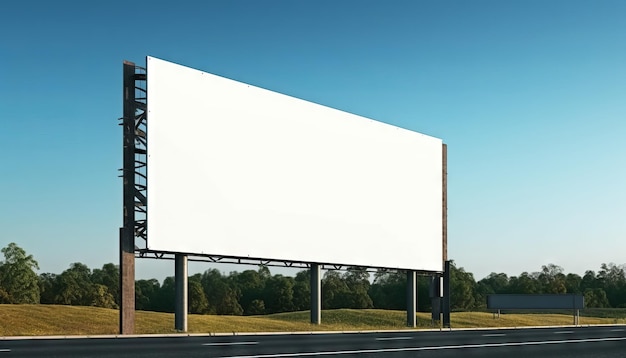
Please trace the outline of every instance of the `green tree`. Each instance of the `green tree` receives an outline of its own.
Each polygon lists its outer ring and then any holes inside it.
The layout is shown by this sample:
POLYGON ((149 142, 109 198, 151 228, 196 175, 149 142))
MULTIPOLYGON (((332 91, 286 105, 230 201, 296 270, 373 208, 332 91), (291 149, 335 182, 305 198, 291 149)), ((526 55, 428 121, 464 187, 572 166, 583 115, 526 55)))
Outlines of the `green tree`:
POLYGON ((250 304, 248 308, 248 315, 259 315, 264 314, 266 310, 265 308, 264 301, 260 299, 254 299, 250 304))
POLYGON ((174 312, 175 300, 175 278, 172 276, 167 276, 164 280, 157 293, 154 300, 152 301, 152 305, 155 311, 164 312, 174 312))
POLYGON ((566 277, 563 273, 563 268, 557 265, 549 263, 551 264, 542 266, 542 270, 538 273, 537 278, 541 287, 542 293, 561 294, 567 292, 566 283, 566 277))
POLYGON ((271 273, 268 267, 266 266, 260 265, 258 271, 259 275, 261 276, 263 280, 268 280, 270 277, 271 279, 271 273))
POLYGON ((425 312, 426 311, 431 311, 432 305, 430 294, 430 280, 431 280, 430 276, 418 276, 416 281, 418 290, 417 295, 417 310, 425 312))
POLYGON ((264 312, 259 312, 260 305, 258 301, 262 299, 263 292, 266 282, 266 276, 260 272, 253 270, 246 270, 240 273, 231 273, 230 280, 234 282, 241 295, 239 302, 245 315, 259 314, 264 312))
POLYGON ((504 273, 498 273, 492 272, 486 277, 479 281, 478 284, 483 287, 484 292, 491 294, 499 294, 508 293, 509 287, 509 277, 504 273))
POLYGON ((5 288, 0 287, 0 304, 6 304, 11 303, 11 300, 9 294, 3 289, 5 288))
POLYGON ((188 307, 189 313, 196 314, 204 314, 208 312, 209 306, 208 301, 204 292, 201 282, 201 275, 197 274, 188 279, 188 307))
POLYGON ((208 313, 222 315, 243 315, 243 309, 239 303, 239 299, 241 295, 240 291, 236 288, 233 282, 225 277, 216 269, 209 269, 202 274, 201 281, 208 303, 208 313))
POLYGON ((72 305, 91 306, 91 300, 91 270, 85 265, 81 263, 72 263, 69 268, 56 277, 55 284, 56 290, 55 304, 72 305))
POLYGON ((605 291, 601 288, 592 288, 585 290, 584 294, 585 306, 589 308, 606 308, 611 307, 605 291))
POLYGON ((322 309, 329 309, 348 308, 350 299, 350 291, 345 281, 338 271, 327 271, 322 280, 322 309))
POLYGON ((373 302, 368 293, 370 286, 369 277, 370 275, 366 268, 360 267, 349 267, 343 276, 343 278, 350 293, 346 298, 347 308, 362 309, 373 308, 373 302))
POLYGON ((581 287, 582 279, 579 275, 572 273, 568 273, 565 278, 565 284, 567 292, 568 293, 573 293, 578 294, 582 293, 581 287))
POLYGON ((91 276, 91 280, 93 284, 99 284, 107 287, 107 291, 114 299, 116 304, 119 305, 120 301, 119 286, 120 288, 120 278, 119 267, 111 263, 107 263, 102 266, 102 269, 94 269, 91 276))
POLYGON ((477 294, 476 289, 476 283, 474 279, 473 274, 465 271, 464 268, 457 268, 455 263, 452 260, 450 267, 450 306, 451 310, 470 310, 476 306, 476 298, 477 294))
POLYGON ((310 270, 302 270, 297 273, 295 277, 293 302, 294 310, 299 311, 310 310, 310 293, 311 295, 310 286, 310 270))
MULTIPOLYGON (((58 276, 53 277, 51 281, 45 282, 43 277, 39 279, 42 284, 51 285, 51 291, 54 292, 54 303, 69 305, 94 306, 108 308, 117 308, 118 306, 113 295, 110 293, 107 285, 97 282, 93 282, 92 271, 85 264, 79 263, 72 263, 70 267, 58 276)), ((105 277, 104 273, 100 271, 100 277, 105 277)), ((105 280, 100 282, 107 282, 105 280)))
POLYGON ((264 302, 267 313, 289 312, 294 310, 293 299, 294 292, 293 290, 295 282, 293 278, 281 275, 274 275, 267 281, 263 297, 264 297, 264 302))
POLYGON ((476 287, 477 297, 475 307, 481 309, 485 309, 486 307, 487 296, 491 294, 499 294, 508 293, 510 288, 509 287, 510 280, 508 276, 504 273, 499 273, 492 272, 488 276, 477 282, 476 287))
POLYGON ((159 298, 158 296, 161 287, 159 281, 155 279, 151 279, 147 280, 142 279, 135 282, 135 301, 137 310, 143 310, 158 311, 158 306, 157 302, 159 298))
POLYGON ((39 280, 35 270, 39 269, 38 263, 31 255, 27 255, 26 252, 15 243, 11 243, 0 250, 4 256, 4 261, 0 261, 0 300, 10 303, 35 304, 40 302, 40 293, 39 280))
POLYGON ((369 294, 373 302, 373 306, 377 308, 399 310, 406 309, 406 294, 407 286, 406 275, 402 272, 394 271, 383 269, 379 269, 374 276, 374 281, 369 290, 369 294))
POLYGON ((597 281, 596 277, 596 273, 592 270, 587 270, 582 278, 580 285, 581 289, 584 293, 587 289, 600 288, 601 284, 601 283, 597 281))
POLYGON ((50 273, 44 273, 39 276, 40 298, 40 303, 45 304, 55 304, 58 293, 58 288, 56 283, 57 275, 50 273))
POLYGON ((541 293, 541 288, 539 282, 532 275, 527 272, 523 272, 520 276, 512 276, 509 281, 509 292, 517 294, 532 294, 541 293))
POLYGON ((100 284, 92 284, 90 288, 89 295, 90 293, 89 301, 89 305, 98 307, 109 308, 119 308, 113 296, 109 292, 107 286, 100 284))
POLYGON ((624 267, 616 265, 612 263, 607 264, 603 263, 600 270, 597 275, 597 281, 600 282, 605 292, 611 307, 623 306, 626 302, 626 277, 624 267))

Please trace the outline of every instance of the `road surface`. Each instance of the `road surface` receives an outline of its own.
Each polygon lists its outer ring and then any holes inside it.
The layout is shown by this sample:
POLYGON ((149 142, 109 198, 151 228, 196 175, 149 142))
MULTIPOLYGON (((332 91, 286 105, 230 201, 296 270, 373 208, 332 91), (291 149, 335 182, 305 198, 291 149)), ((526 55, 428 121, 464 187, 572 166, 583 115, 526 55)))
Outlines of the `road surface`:
POLYGON ((412 357, 440 358, 445 357, 519 357, 528 358, 557 357, 580 358, 626 357, 626 326, 602 326, 598 327, 571 327, 516 329, 432 331, 410 331, 367 333, 262 334, 255 335, 193 336, 81 338, 59 339, 26 339, 0 338, 0 358, 35 357, 92 357, 96 358, 149 357, 275 358, 286 357, 383 357, 387 358, 412 357))

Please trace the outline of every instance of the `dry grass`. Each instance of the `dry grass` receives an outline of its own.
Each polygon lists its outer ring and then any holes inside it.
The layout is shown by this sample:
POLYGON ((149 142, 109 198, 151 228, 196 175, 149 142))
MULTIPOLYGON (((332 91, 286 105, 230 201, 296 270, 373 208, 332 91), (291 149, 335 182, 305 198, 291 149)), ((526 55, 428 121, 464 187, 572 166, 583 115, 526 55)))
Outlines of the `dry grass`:
MULTIPOLYGON (((298 312, 249 317, 233 316, 189 315, 189 333, 271 332, 288 332, 322 330, 331 331, 352 331, 405 329, 406 313, 401 311, 375 310, 359 310, 342 309, 322 311, 322 325, 316 326, 309 324, 309 312, 298 312)), ((42 305, 0 305, 0 336, 74 335, 89 335, 116 334, 118 330, 118 310, 89 307, 42 305)), ((572 324, 572 316, 561 314, 503 314, 500 319, 494 319, 491 313, 475 312, 458 312, 451 315, 452 326, 456 328, 475 327, 512 327, 572 324)), ((136 315, 136 334, 163 334, 174 333, 174 314, 138 311, 136 315)), ((601 324, 626 323, 625 318, 612 318, 580 317, 580 324, 601 324)), ((419 328, 432 328, 429 314, 420 312, 417 316, 419 328)))
POLYGON ((5 304, 0 306, 0 336, 43 335, 75 335, 108 334, 117 333, 117 310, 89 307, 42 305, 13 305, 5 304))
MULTIPOLYGON (((491 327, 517 327, 538 326, 561 325, 573 325, 573 316, 566 314, 502 314, 499 319, 494 319, 493 313, 477 312, 458 312, 451 315, 452 326, 458 328, 491 327)), ((601 318, 597 317, 585 317, 581 316, 579 320, 579 325, 609 324, 622 323, 626 323, 626 319, 601 318)))

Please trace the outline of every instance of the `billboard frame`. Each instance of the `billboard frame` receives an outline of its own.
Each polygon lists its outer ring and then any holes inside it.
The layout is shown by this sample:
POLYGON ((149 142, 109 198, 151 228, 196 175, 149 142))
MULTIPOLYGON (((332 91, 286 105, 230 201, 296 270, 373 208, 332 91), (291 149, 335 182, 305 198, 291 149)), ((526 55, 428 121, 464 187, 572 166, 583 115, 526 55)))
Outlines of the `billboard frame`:
MULTIPOLYGON (((171 259, 177 261, 176 280, 180 280, 178 261, 184 261, 185 269, 187 261, 240 264, 308 269, 313 270, 342 270, 356 265, 331 262, 315 262, 273 258, 247 257, 167 251, 148 249, 148 216, 147 196, 148 188, 148 129, 147 67, 141 67, 132 62, 123 61, 123 115, 122 119, 123 133, 123 166, 122 170, 123 186, 123 225, 119 231, 120 257, 120 309, 119 330, 121 334, 134 334, 135 325, 135 258, 171 259)), ((444 287, 449 279, 449 265, 447 249, 447 144, 442 144, 442 270, 422 270, 394 268, 377 266, 363 266, 370 272, 379 269, 386 269, 392 271, 405 271, 408 277, 412 275, 435 276, 444 278, 444 287)), ((312 297, 311 322, 319 324, 321 290, 312 297)), ((449 328, 449 288, 444 295, 444 322, 449 328)), ((176 293, 177 301, 185 302, 179 299, 186 291, 186 284, 182 283, 176 293)), ((181 309, 177 308, 176 317, 186 316, 186 308, 181 305, 181 309)), ((186 320, 180 324, 177 317, 176 327, 186 331, 186 320)), ((312 285, 319 284, 320 278, 318 273, 316 280, 312 285)))

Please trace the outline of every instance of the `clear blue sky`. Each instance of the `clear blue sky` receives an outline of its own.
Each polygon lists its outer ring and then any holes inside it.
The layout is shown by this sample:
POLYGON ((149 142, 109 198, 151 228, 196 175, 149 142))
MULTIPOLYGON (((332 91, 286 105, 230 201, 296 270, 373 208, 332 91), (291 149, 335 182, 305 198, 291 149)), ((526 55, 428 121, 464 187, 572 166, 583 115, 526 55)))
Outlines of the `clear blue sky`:
MULTIPOLYGON (((116 121, 122 114, 122 60, 129 60, 142 64, 147 54, 441 138, 449 145, 449 256, 479 279, 494 271, 513 275, 540 270, 542 264, 554 263, 580 275, 587 269, 597 270, 602 262, 626 264, 626 1, 531 0, 385 1, 127 1, 2 1, 0 12, 0 247, 14 241, 36 257, 43 272, 60 273, 73 262, 82 262, 93 268, 117 260, 118 228, 121 224, 122 182, 117 176, 122 163, 122 132, 116 121)), ((139 278, 173 276, 173 264, 138 261, 139 278)), ((209 267, 195 264, 191 270, 203 270, 209 267)), ((384 255, 403 248, 385 248, 384 255)), ((246 267, 215 267, 227 271, 246 267)))

